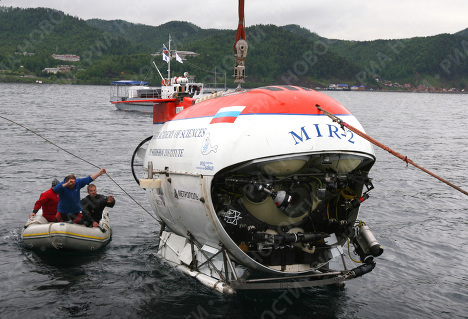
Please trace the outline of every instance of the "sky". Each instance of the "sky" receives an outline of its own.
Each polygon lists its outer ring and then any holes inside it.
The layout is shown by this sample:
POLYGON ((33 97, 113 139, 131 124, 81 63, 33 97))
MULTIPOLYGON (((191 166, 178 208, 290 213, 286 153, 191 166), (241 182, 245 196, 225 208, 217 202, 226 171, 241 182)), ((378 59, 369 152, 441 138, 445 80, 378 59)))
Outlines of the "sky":
MULTIPOLYGON (((468 0, 393 0, 389 1, 339 0, 330 1, 320 0, 245 0, 245 23, 247 27, 258 24, 273 24, 279 26, 290 24, 296 24, 329 39, 352 40, 362 41, 380 39, 400 39, 421 36, 429 36, 444 33, 454 33, 468 28, 468 0)), ((121 19, 129 22, 157 26, 170 21, 188 21, 202 28, 236 29, 238 21, 238 0, 205 0, 201 1, 173 0, 63 0, 0 0, 0 6, 23 7, 44 7, 57 9, 71 15, 85 20, 95 18, 111 20, 121 19)))

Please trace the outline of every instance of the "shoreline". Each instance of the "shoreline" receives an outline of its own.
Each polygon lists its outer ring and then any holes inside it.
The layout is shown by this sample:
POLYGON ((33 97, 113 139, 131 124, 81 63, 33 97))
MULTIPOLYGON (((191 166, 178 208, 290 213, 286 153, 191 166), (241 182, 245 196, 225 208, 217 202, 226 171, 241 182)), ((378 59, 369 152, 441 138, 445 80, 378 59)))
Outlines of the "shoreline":
MULTIPOLYGON (((0 74, 0 84, 17 84, 40 85, 75 85, 84 86, 88 85, 93 86, 110 86, 110 84, 99 84, 77 83, 69 81, 52 81, 47 79, 35 78, 26 77, 18 78, 17 77, 18 81, 2 81, 2 77, 0 74), (39 84, 38 81, 42 81, 39 84)), ((388 90, 384 89, 374 90, 331 90, 324 88, 312 88, 313 90, 323 92, 321 91, 330 92, 345 92, 368 93, 372 93, 376 92, 381 93, 419 93, 442 94, 464 94, 468 93, 467 91, 431 91, 409 90, 388 90)), ((261 85, 264 86, 287 85, 291 85, 292 84, 270 84, 268 85, 261 85)), ((248 90, 255 88, 246 88, 248 90)), ((302 86, 300 85, 292 85, 294 86, 302 86)))

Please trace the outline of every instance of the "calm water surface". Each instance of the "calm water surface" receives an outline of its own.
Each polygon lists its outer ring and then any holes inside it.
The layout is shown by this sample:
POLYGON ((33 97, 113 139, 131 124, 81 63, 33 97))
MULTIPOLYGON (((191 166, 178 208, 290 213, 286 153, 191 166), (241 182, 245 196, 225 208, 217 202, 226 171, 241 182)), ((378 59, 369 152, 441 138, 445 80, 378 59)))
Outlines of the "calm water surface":
MULTIPOLYGON (((0 164, 0 189, 2 198, 0 238, 0 318, 450 318, 468 318, 468 197, 380 149, 376 149, 377 161, 370 175, 376 188, 371 193, 371 198, 363 204, 360 217, 367 222, 385 250, 372 273, 346 283, 346 288, 324 287, 295 291, 263 292, 240 292, 234 296, 223 296, 166 266, 154 255, 158 239, 158 224, 105 175, 96 180, 99 193, 115 195, 117 203, 110 213, 114 239, 104 250, 94 253, 38 254, 25 249, 21 241, 20 232, 40 193, 48 189, 53 178, 62 178, 71 172, 81 177, 98 172, 97 168, 58 149, 29 131, 0 118, 1 159, 0 164)), ((129 161, 137 144, 152 133, 152 115, 117 111, 108 101, 109 88, 102 86, 79 86, 0 84, 0 115, 22 124, 53 142, 99 167, 105 167, 114 180, 150 212, 149 204, 131 175, 129 161)), ((343 104, 358 118, 368 134, 427 169, 464 189, 468 190, 468 95, 360 92, 325 92, 343 104)))

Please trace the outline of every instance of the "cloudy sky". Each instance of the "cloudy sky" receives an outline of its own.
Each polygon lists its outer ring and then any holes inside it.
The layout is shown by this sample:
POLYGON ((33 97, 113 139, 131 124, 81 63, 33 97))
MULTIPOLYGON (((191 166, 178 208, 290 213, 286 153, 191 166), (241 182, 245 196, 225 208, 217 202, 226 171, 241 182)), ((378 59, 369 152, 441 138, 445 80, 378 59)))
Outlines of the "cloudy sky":
MULTIPOLYGON (((329 1, 319 0, 246 0, 245 14, 247 26, 258 24, 272 24, 280 26, 288 24, 297 24, 327 38, 353 40, 398 39, 419 36, 428 36, 443 33, 454 33, 468 28, 468 0, 421 0, 361 1, 339 0, 329 1)), ((130 22, 157 26, 170 21, 188 21, 203 28, 236 29, 238 0, 205 0, 201 1, 173 0, 63 0, 0 0, 0 6, 27 7, 43 7, 54 8, 76 17, 84 19, 98 18, 106 20, 122 19, 130 22)))

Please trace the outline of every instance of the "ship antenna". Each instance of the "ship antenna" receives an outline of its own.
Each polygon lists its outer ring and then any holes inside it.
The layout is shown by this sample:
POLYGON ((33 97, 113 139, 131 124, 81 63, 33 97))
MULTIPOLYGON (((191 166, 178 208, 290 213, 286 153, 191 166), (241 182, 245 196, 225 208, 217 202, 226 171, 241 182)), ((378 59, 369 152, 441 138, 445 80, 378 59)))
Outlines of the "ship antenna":
POLYGON ((239 84, 235 91, 242 90, 241 84, 246 82, 244 81, 245 75, 245 59, 247 54, 248 46, 246 39, 245 31, 244 8, 244 0, 239 0, 239 19, 235 42, 233 48, 234 46, 234 54, 236 61, 236 65, 234 71, 234 82, 239 84))
POLYGON ((171 36, 169 33, 169 40, 168 57, 169 57, 168 62, 168 78, 170 81, 171 77, 170 75, 171 71, 170 67, 171 61, 171 44, 172 38, 171 40, 171 36))

